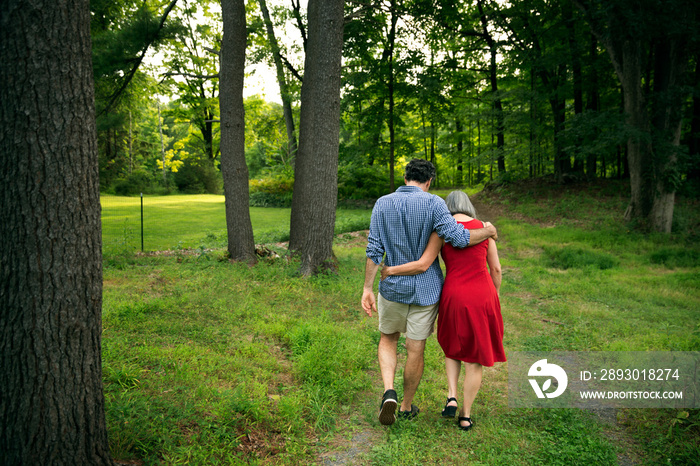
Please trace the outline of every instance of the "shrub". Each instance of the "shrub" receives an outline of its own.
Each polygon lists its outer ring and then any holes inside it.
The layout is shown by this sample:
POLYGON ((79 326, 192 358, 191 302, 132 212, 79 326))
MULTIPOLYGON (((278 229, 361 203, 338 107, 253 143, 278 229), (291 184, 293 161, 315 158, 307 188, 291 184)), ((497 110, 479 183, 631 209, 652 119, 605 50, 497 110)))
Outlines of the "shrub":
POLYGON ((249 194, 249 205, 255 207, 290 207, 292 200, 292 193, 276 194, 261 192, 255 192, 249 194))
POLYGON ((696 267, 700 266, 700 251, 684 248, 670 248, 666 247, 658 250, 652 253, 650 257, 651 262, 655 264, 662 264, 668 268, 683 267, 696 267))
POLYGON ((340 200, 351 199, 376 199, 389 192, 389 178, 384 170, 379 170, 376 166, 353 164, 347 164, 339 166, 338 177, 338 195, 340 200))
POLYGON ((145 192, 149 194, 152 190, 153 179, 144 171, 135 171, 125 179, 120 180, 114 185, 115 194, 122 196, 134 195, 145 192))
POLYGON ((222 182, 221 175, 211 163, 187 159, 177 172, 174 173, 174 180, 177 187, 180 192, 188 194, 200 194, 204 193, 215 194, 220 194, 222 190, 222 182))
POLYGON ((249 181, 249 205, 257 207, 290 207, 292 198, 293 180, 284 176, 270 177, 272 178, 254 179, 249 181))
POLYGON ((551 249, 546 251, 549 256, 551 266, 562 269, 592 267, 604 270, 612 268, 618 264, 618 260, 609 254, 575 247, 565 247, 560 249, 551 249))

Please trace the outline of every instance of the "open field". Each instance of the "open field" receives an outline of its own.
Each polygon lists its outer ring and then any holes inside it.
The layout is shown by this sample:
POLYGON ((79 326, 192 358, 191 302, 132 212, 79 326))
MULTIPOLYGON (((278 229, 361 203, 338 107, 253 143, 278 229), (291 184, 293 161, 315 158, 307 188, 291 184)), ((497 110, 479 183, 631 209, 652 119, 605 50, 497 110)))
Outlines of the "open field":
MULTIPOLYGON (((473 408, 477 427, 465 434, 439 416, 446 394, 443 358, 434 336, 427 343, 425 372, 415 403, 422 408, 417 419, 384 428, 375 420, 381 392, 376 358, 377 320, 366 318, 359 305, 363 278, 365 234, 339 233, 334 248, 340 264, 340 274, 301 279, 294 259, 262 260, 255 268, 227 262, 221 249, 180 256, 108 255, 105 262, 103 360, 108 427, 114 457, 129 464, 393 464, 397 465, 440 464, 696 464, 700 453, 700 414, 698 410, 638 409, 596 412, 573 409, 513 409, 508 407, 507 363, 485 370, 484 383, 473 408)), ((679 232, 669 236, 637 234, 620 221, 627 199, 619 184, 602 183, 593 189, 564 191, 543 185, 520 186, 475 196, 480 215, 499 225, 499 248, 504 274, 501 296, 506 335, 505 350, 627 351, 666 350, 700 351, 700 256, 697 203, 679 200, 679 232)), ((199 221, 174 221, 179 238, 191 235, 191 246, 197 249, 209 231, 222 235, 214 222, 216 202, 201 199, 199 221)), ((278 229, 289 216, 283 209, 251 209, 256 236, 278 229)), ((348 226, 369 213, 360 211, 337 217, 348 226)), ((104 229, 105 244, 119 241, 120 229, 104 229)), ((177 246, 179 240, 163 235, 162 248, 177 246)), ((162 211, 181 209, 173 195, 162 211)))
MULTIPOLYGON (((143 196, 144 252, 174 249, 200 249, 226 247, 226 225, 224 197, 219 195, 171 195, 167 196, 143 196)), ((101 199, 103 224, 103 249, 106 255, 141 250, 141 199, 137 197, 127 197, 108 195, 103 195, 101 199)), ((256 243, 284 241, 288 239, 290 216, 290 208, 273 208, 251 207, 250 212, 256 243)), ((366 210, 352 209, 340 209, 337 214, 336 231, 342 232, 368 228, 370 212, 366 210)))

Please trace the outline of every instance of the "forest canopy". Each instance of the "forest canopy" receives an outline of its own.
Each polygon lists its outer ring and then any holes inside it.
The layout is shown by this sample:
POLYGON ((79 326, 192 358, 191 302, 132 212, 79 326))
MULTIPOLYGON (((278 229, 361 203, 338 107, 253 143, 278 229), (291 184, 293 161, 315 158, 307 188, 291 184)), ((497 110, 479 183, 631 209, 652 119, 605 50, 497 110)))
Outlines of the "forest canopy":
MULTIPOLYGON (((675 194, 698 196, 700 117, 700 53, 697 3, 686 0, 664 2, 619 0, 529 0, 517 1, 349 0, 345 2, 338 181, 338 199, 375 199, 401 185, 404 164, 415 156, 433 161, 437 168, 436 187, 465 187, 544 177, 561 184, 585 182, 598 178, 630 178, 631 201, 627 216, 660 231, 669 231, 675 194)), ((101 190, 117 194, 222 192, 219 114, 219 78, 222 25, 220 4, 209 0, 125 1, 91 3, 101 190), (151 65, 154 55, 163 65, 151 65)), ((252 95, 245 99, 245 151, 253 205, 290 205, 294 176, 307 27, 306 9, 298 1, 251 0, 247 2, 247 66, 263 62, 276 71, 282 103, 252 95), (294 28, 298 41, 285 41, 283 32, 294 28)))

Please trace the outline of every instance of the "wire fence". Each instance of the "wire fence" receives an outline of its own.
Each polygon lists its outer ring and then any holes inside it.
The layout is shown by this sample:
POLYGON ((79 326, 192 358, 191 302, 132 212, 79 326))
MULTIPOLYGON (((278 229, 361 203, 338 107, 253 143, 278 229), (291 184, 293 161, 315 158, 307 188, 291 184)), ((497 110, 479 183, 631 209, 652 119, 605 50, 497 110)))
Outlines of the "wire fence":
POLYGON ((212 195, 158 196, 123 197, 119 196, 103 195, 101 199, 102 209, 102 223, 103 253, 107 255, 141 250, 145 252, 163 250, 219 246, 226 233, 224 197, 212 195))
MULTIPOLYGON (((227 237, 224 195, 181 195, 128 197, 101 195, 103 255, 183 249, 213 249, 226 247, 227 237)), ((282 242, 289 239, 290 208, 250 207, 250 213, 256 243, 282 242)), ((336 216, 336 233, 368 229, 372 210, 366 209, 340 209, 336 216)))

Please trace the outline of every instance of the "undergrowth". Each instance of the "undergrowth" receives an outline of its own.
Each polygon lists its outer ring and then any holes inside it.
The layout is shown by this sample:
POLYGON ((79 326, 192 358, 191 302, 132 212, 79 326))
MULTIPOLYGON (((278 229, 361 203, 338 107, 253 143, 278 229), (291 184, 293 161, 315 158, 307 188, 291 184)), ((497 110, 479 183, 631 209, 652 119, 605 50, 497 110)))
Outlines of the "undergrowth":
MULTIPOLYGON (((439 415, 446 397, 443 355, 433 336, 427 341, 424 375, 415 400, 422 412, 415 420, 382 428, 375 419, 382 390, 376 360, 377 320, 366 317, 359 306, 365 258, 366 236, 346 232, 367 229, 369 210, 338 215, 336 250, 340 273, 302 279, 294 259, 261 260, 255 267, 227 262, 220 244, 225 236, 214 231, 196 241, 204 246, 198 254, 139 256, 125 253, 105 255, 103 327, 103 371, 110 446, 115 459, 136 464, 335 464, 456 464, 617 464, 619 454, 642 464, 692 464, 700 455, 698 409, 619 409, 617 426, 609 426, 590 411, 574 409, 517 409, 508 407, 507 364, 485 369, 483 385, 474 405, 475 428, 465 434, 439 415)), ((600 182, 591 189, 560 190, 544 185, 526 184, 475 194, 477 205, 490 211, 499 230, 499 250, 504 271, 501 295, 506 351, 700 351, 698 246, 693 242, 697 213, 682 209, 688 231, 669 236, 640 234, 620 221, 626 200, 620 187, 600 182)), ((407 356, 400 342, 399 369, 407 356)), ((270 232, 276 224, 259 219, 270 232)), ((401 396, 400 368, 395 379, 401 396)), ((267 238, 274 243, 281 238, 273 233, 267 238)), ((124 231, 114 228, 115 242, 124 231)))

